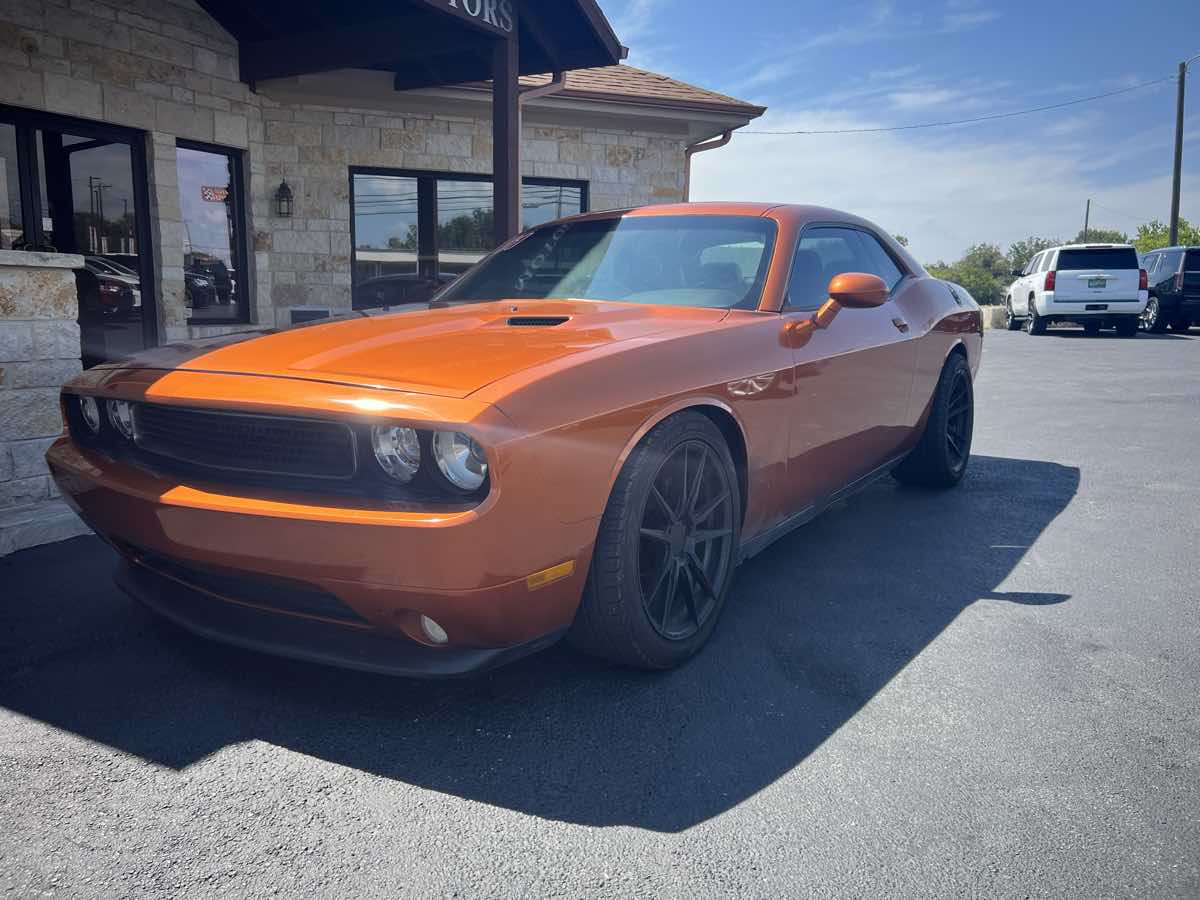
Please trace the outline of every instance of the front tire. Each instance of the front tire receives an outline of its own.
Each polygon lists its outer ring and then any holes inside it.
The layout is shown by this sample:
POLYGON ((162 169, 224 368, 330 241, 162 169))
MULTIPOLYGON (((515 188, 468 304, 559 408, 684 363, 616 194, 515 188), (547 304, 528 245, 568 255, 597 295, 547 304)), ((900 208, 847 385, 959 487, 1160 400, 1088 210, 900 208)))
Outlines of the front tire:
POLYGON ((945 363, 936 388, 924 430, 916 447, 893 472, 893 476, 902 483, 937 488, 951 488, 961 481, 967 469, 973 432, 973 385, 967 359, 955 351, 945 363))
POLYGON ((578 650, 629 666, 660 670, 677 666, 700 650, 716 626, 732 581, 740 532, 741 500, 736 471, 730 451, 719 429, 702 413, 687 410, 670 417, 651 430, 627 460, 618 477, 601 521, 582 601, 567 638, 578 650))
POLYGON ((1168 326, 1167 317, 1162 314, 1158 298, 1153 296, 1148 299, 1147 305, 1140 317, 1140 324, 1142 329, 1151 333, 1163 333, 1168 326))

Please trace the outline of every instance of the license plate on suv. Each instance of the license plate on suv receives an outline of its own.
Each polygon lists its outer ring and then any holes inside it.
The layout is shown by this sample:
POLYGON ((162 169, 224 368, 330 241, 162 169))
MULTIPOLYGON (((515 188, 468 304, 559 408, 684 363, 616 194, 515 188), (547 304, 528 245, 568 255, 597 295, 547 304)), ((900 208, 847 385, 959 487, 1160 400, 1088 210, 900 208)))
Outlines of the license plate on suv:
POLYGON ((1096 288, 1103 289, 1106 285, 1106 279, 1102 278, 1088 278, 1088 288, 1096 288))

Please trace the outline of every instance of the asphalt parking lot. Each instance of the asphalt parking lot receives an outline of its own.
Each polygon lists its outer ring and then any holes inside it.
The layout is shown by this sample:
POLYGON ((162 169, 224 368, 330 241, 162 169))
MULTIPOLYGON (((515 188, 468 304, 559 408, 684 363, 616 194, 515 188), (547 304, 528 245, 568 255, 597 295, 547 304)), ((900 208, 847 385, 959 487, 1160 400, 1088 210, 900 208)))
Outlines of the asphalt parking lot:
POLYGON ((661 676, 619 670, 556 649, 474 681, 422 684, 283 662, 203 642, 156 622, 109 586, 110 551, 89 537, 0 559, 0 886, 19 896, 234 894, 526 896, 873 895, 1195 896, 1200 893, 1200 463, 1200 331, 1187 336, 1085 339, 1080 332, 987 333, 971 472, 959 490, 937 495, 880 483, 747 563, 713 643, 689 666, 661 676))

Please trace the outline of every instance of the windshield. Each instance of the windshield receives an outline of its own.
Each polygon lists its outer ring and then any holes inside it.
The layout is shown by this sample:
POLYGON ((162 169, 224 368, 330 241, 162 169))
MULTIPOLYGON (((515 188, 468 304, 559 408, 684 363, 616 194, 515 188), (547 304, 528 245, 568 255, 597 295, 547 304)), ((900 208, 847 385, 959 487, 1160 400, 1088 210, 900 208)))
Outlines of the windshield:
POLYGON ((512 246, 485 259, 434 298, 437 303, 477 302, 504 299, 585 299, 710 308, 755 308, 763 287, 775 237, 775 223, 767 218, 742 216, 681 215, 677 216, 637 216, 550 224, 531 231, 512 246))

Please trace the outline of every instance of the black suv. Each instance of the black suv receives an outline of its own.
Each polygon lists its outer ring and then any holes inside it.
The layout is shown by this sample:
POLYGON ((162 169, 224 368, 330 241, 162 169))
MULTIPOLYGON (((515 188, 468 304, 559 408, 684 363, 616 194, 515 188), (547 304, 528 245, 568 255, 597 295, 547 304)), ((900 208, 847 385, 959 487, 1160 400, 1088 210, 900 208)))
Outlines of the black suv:
POLYGON ((1200 247, 1186 247, 1176 246, 1151 251, 1144 256, 1142 265, 1147 273, 1149 300, 1141 319, 1142 329, 1160 334, 1169 326, 1176 331, 1185 332, 1191 324, 1200 324, 1200 247))

